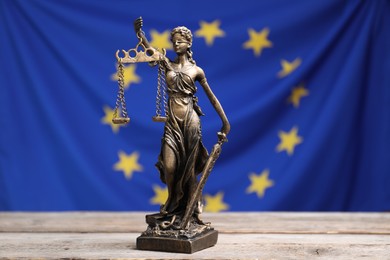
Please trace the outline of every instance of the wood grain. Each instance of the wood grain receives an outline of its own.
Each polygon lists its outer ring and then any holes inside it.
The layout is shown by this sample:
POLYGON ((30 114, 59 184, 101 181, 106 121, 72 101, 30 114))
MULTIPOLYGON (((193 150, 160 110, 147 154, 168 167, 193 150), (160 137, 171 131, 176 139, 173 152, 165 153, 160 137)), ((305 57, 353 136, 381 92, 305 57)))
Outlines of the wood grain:
POLYGON ((204 221, 211 221, 213 225, 220 233, 217 245, 213 247, 190 255, 136 250, 135 247, 136 239, 146 227, 144 220, 145 212, 130 213, 126 212, 78 212, 24 213, 0 213, 0 259, 29 259, 33 258, 48 259, 205 259, 292 259, 322 257, 326 259, 352 259, 356 258, 377 259, 390 259, 390 213, 310 213, 274 212, 250 213, 230 213, 204 214, 204 221))
MULTIPOLYGON (((207 213, 203 214, 203 220, 210 223, 221 233, 297 233, 320 234, 325 233, 348 234, 390 234, 390 213, 318 213, 306 212, 302 213, 292 212, 244 212, 236 212, 234 213, 219 213, 213 214, 207 213)), ((74 233, 84 232, 93 233, 97 232, 102 233, 127 233, 132 232, 137 233, 146 230, 145 215, 150 213, 140 212, 129 213, 127 212, 62 212, 40 213, 0 213, 0 232, 63 232, 74 233)))

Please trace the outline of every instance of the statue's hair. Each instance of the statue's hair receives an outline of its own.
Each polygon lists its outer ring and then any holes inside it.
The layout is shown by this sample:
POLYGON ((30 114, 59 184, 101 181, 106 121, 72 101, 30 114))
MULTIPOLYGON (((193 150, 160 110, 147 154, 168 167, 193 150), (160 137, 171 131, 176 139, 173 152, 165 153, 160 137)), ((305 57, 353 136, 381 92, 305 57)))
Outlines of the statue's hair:
MULTIPOLYGON (((176 34, 178 33, 183 36, 184 36, 187 41, 191 44, 192 44, 193 36, 191 31, 186 27, 182 26, 179 26, 175 28, 171 31, 171 42, 175 33, 176 34)), ((192 57, 193 53, 189 47, 187 50, 187 54, 188 58, 191 63, 195 64, 195 62, 193 58, 192 57)))

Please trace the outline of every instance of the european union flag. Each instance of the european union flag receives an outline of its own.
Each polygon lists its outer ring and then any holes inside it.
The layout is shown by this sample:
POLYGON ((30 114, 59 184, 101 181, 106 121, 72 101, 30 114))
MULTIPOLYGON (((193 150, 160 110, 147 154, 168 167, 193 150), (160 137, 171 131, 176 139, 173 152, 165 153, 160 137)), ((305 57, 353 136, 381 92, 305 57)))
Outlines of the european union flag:
MULTIPOLYGON (((125 127, 112 124, 112 119, 118 85, 115 54, 117 50, 134 48, 138 42, 132 23, 139 16, 143 17, 145 35, 156 48, 167 48, 167 57, 174 58, 170 38, 170 30, 179 25, 187 26, 193 32, 192 57, 205 72, 209 84, 225 110, 231 124, 231 132, 204 190, 204 210, 209 212, 266 210, 303 211, 390 211, 390 4, 388 0, 364 1, 359 0, 297 1, 280 0, 266 1, 164 1, 85 1, 2 0, 0 7, 0 210, 156 210, 166 201, 167 191, 155 169, 164 123, 153 123, 151 118, 155 113, 157 69, 144 63, 131 64, 124 67, 125 98, 131 122, 125 127)), ((202 119, 203 142, 210 151, 222 123, 200 86, 197 93, 200 106, 206 115, 202 119)))

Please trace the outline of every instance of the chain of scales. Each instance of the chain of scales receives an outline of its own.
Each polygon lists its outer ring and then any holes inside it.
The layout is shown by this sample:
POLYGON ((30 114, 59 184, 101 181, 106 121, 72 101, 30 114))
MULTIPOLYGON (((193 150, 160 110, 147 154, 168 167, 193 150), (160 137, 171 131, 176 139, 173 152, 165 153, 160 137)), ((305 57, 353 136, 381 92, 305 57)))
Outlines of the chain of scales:
POLYGON ((147 48, 142 44, 141 34, 145 33, 141 30, 137 35, 139 41, 135 48, 133 48, 127 51, 122 50, 123 56, 119 57, 119 50, 116 52, 117 64, 118 91, 115 108, 112 121, 115 124, 126 124, 130 122, 130 118, 127 111, 124 90, 124 64, 130 63, 151 62, 158 64, 157 87, 156 102, 156 114, 151 118, 156 122, 166 122, 167 106, 167 88, 165 78, 165 71, 162 63, 165 57, 165 49, 160 52, 151 47, 147 48))

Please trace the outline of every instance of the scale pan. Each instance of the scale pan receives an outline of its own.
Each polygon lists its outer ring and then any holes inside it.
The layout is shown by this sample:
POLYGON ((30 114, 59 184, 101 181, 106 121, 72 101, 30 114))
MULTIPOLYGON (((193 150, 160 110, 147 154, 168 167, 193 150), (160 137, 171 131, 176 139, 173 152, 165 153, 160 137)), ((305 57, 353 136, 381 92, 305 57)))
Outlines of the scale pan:
POLYGON ((128 117, 116 117, 112 119, 112 122, 115 124, 126 124, 130 122, 130 118, 128 117))
POLYGON ((166 122, 167 120, 167 118, 163 116, 153 116, 152 119, 154 122, 166 122))

